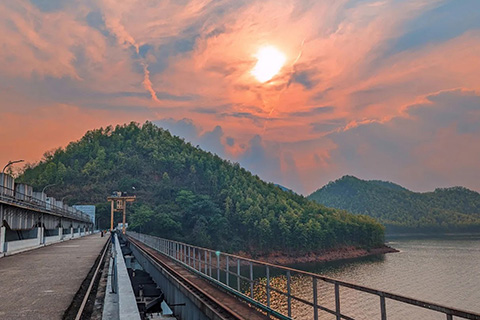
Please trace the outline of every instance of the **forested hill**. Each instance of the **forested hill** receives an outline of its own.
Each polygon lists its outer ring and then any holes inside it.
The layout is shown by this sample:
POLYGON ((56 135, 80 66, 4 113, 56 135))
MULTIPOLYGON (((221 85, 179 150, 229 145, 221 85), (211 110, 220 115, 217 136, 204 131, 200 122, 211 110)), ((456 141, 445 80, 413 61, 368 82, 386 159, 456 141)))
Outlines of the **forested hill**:
POLYGON ((79 141, 70 143, 65 149, 59 149, 46 155, 40 163, 26 169, 20 179, 40 190, 48 184, 57 184, 47 189, 50 194, 69 203, 96 203, 101 225, 107 227, 109 219, 109 208, 106 198, 114 190, 135 192, 137 200, 128 210, 128 219, 131 229, 146 233, 228 251, 246 251, 252 253, 264 253, 274 250, 302 252, 347 245, 371 247, 383 244, 384 228, 372 218, 350 214, 344 211, 326 208, 292 192, 285 192, 273 184, 264 182, 241 167, 195 147, 148 122, 141 126, 134 123, 127 125, 89 131, 79 141))
POLYGON ((390 182, 378 181, 365 181, 352 176, 345 176, 340 179, 330 183, 311 194, 308 198, 329 207, 339 208, 358 214, 365 214, 373 217, 385 224, 387 232, 415 232, 442 231, 446 232, 467 231, 475 231, 480 230, 480 194, 462 187, 437 189, 433 192, 417 193, 390 182))

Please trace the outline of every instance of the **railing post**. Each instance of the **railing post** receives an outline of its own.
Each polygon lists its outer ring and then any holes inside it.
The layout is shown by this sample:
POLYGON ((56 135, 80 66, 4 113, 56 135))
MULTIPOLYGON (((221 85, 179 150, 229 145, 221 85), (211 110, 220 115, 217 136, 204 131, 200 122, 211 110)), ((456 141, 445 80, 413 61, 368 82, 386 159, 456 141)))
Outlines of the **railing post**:
POLYGON ((227 254, 226 259, 226 285, 229 286, 229 257, 227 254))
POLYGON ((240 291, 240 286, 241 282, 240 275, 240 259, 237 258, 237 291, 241 292, 240 291))
POLYGON ((339 284, 337 283, 335 283, 335 298, 336 314, 336 318, 337 320, 341 320, 340 303, 340 299, 339 284))
POLYGON ((451 314, 447 314, 447 320, 453 320, 453 316, 451 314))
POLYGON ((196 269, 196 249, 195 247, 191 248, 193 249, 193 268, 196 269))
POLYGON ((205 261, 204 266, 204 271, 206 272, 204 272, 207 276, 208 272, 207 274, 208 266, 207 256, 207 252, 208 251, 204 250, 204 257, 205 261))
POLYGON ((209 251, 209 276, 212 277, 212 253, 213 252, 209 251))
POLYGON ((254 289, 253 280, 253 265, 251 261, 249 262, 250 276, 250 296, 253 300, 254 296, 253 289, 254 289))
POLYGON ((292 318, 291 317, 291 274, 289 269, 287 272, 287 301, 288 317, 292 318))
POLYGON ((267 279, 266 285, 267 303, 267 307, 271 308, 270 307, 270 277, 269 266, 266 266, 266 281, 267 279))
POLYGON ((202 261, 201 252, 202 251, 198 250, 198 263, 199 261, 198 267, 199 265, 198 271, 200 271, 201 273, 202 265, 202 261))
POLYGON ((221 255, 217 254, 217 280, 220 281, 220 256, 221 255))
POLYGON ((318 306, 317 289, 317 278, 315 277, 313 277, 313 301, 314 307, 313 305, 314 311, 314 320, 318 320, 318 306))
POLYGON ((382 295, 380 295, 380 299, 381 315, 381 320, 387 320, 386 307, 385 298, 382 293, 382 295))

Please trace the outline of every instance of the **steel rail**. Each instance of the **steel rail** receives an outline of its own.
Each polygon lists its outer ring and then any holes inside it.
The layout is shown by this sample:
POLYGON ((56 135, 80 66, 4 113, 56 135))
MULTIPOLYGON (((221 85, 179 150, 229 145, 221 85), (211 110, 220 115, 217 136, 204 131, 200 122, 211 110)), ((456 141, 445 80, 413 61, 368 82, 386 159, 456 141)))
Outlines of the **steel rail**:
POLYGON ((240 317, 236 312, 221 302, 203 289, 199 287, 191 281, 166 264, 160 259, 154 255, 145 248, 155 251, 157 254, 161 254, 153 248, 131 237, 127 236, 128 240, 134 245, 142 252, 151 258, 157 264, 186 287, 192 294, 208 304, 209 309, 220 319, 245 319, 240 317))
POLYGON ((92 289, 98 275, 99 270, 102 263, 105 259, 106 253, 111 243, 110 238, 109 238, 104 246, 102 255, 99 261, 95 271, 93 275, 87 290, 81 304, 79 309, 75 318, 75 320, 80 320, 83 314, 86 305, 90 295, 92 289))

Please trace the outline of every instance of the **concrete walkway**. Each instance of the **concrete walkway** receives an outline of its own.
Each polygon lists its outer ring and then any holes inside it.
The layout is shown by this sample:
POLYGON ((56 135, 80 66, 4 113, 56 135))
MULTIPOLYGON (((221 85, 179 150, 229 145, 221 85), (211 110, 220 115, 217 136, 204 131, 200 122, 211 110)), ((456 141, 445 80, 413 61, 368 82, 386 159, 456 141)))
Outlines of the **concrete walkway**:
POLYGON ((74 296, 80 287, 101 251, 108 237, 101 237, 99 233, 92 235, 55 244, 15 255, 0 258, 0 319, 60 319, 71 303, 74 296))

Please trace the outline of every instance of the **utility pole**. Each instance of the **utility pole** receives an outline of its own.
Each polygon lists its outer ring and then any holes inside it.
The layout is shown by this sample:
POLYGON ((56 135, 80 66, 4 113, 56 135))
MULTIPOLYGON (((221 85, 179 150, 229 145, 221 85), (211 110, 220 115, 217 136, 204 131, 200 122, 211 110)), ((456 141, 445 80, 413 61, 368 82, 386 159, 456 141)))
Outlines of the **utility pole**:
POLYGON ((117 211, 121 212, 123 211, 122 233, 125 234, 126 224, 126 210, 127 202, 131 202, 135 201, 136 197, 137 196, 128 196, 126 193, 122 192, 116 191, 112 193, 112 196, 108 197, 107 200, 111 202, 111 229, 110 227, 111 232, 113 231, 114 227, 114 212, 117 211))

